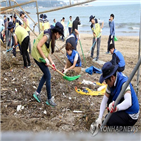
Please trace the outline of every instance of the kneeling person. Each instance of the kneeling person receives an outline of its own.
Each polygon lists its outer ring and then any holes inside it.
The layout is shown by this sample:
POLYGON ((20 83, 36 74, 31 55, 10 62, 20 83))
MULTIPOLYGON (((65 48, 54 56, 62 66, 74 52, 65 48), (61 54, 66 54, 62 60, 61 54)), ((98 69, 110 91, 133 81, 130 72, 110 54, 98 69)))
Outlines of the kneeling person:
POLYGON ((110 53, 112 54, 112 58, 111 63, 114 65, 118 65, 118 71, 120 72, 124 71, 125 67, 125 61, 123 56, 119 50, 118 52, 117 48, 116 50, 114 44, 110 44, 109 49, 110 53))
POLYGON ((69 70, 73 70, 77 73, 79 74, 81 71, 81 66, 82 66, 81 64, 81 60, 79 54, 76 50, 74 50, 73 46, 69 43, 67 43, 66 46, 67 62, 64 69, 64 73, 65 73, 69 70))

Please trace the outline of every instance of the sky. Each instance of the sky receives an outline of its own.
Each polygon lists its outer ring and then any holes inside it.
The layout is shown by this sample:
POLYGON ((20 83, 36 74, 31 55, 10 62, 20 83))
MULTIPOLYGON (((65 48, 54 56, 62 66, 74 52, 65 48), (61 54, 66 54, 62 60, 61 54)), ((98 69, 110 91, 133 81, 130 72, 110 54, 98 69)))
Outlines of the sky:
MULTIPOLYGON (((117 5, 130 4, 139 4, 140 3, 141 5, 141 0, 97 0, 94 2, 89 3, 89 4, 94 6, 107 5, 116 5, 119 4, 117 5)), ((75 0, 76 1, 81 2, 86 0, 75 0)), ((69 2, 69 0, 68 0, 64 0, 62 1, 69 2)), ((73 2, 74 0, 70 0, 73 2)))
POLYGON ((131 0, 107 0, 106 2, 103 0, 98 0, 89 4, 94 6, 105 5, 117 5, 130 4, 137 4, 135 3, 139 4, 141 2, 138 0, 133 0, 135 1, 131 0))

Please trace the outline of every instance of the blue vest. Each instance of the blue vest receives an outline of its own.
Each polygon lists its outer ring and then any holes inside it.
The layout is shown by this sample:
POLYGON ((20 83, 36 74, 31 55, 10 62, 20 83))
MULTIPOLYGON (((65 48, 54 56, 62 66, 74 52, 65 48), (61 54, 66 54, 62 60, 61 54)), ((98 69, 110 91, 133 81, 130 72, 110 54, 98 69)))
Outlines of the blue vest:
POLYGON ((78 54, 78 59, 75 67, 81 67, 81 60, 79 55, 77 51, 76 50, 72 50, 72 54, 70 55, 67 54, 67 57, 68 59, 71 63, 72 65, 74 63, 74 59, 76 54, 78 54))
MULTIPOLYGON (((110 88, 111 90, 111 95, 109 96, 112 96, 112 101, 115 101, 120 93, 121 89, 122 89, 122 85, 126 82, 128 78, 121 73, 117 73, 117 83, 115 87, 110 88)), ((134 114, 138 113, 139 109, 139 106, 138 99, 134 90, 130 82, 131 96, 132 100, 132 104, 131 107, 130 107, 126 110, 124 111, 129 114, 134 114)), ((121 103, 121 102, 122 101, 118 102, 121 103)), ((122 99, 124 99, 123 97, 122 99)))
POLYGON ((123 56, 120 51, 119 51, 115 49, 114 52, 119 59, 120 61, 118 63, 119 67, 124 67, 125 65, 125 61, 123 56))

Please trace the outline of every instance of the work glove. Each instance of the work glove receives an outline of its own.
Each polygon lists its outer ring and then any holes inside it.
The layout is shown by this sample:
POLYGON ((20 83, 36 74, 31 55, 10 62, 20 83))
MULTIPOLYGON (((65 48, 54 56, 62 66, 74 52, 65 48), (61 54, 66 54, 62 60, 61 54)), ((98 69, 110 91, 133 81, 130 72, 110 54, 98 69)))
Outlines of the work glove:
POLYGON ((53 61, 52 66, 54 68, 51 68, 55 71, 56 71, 56 67, 53 61))
POLYGON ((64 73, 65 75, 68 70, 66 69, 65 68, 63 73, 64 73))
POLYGON ((45 57, 46 64, 44 65, 48 66, 49 64, 49 60, 46 58, 45 57))
POLYGON ((101 118, 97 118, 97 120, 95 121, 98 126, 101 126, 102 124, 102 119, 101 118))
POLYGON ((119 111, 118 110, 117 105, 114 110, 114 107, 115 101, 114 101, 110 103, 108 109, 110 112, 111 113, 119 111))

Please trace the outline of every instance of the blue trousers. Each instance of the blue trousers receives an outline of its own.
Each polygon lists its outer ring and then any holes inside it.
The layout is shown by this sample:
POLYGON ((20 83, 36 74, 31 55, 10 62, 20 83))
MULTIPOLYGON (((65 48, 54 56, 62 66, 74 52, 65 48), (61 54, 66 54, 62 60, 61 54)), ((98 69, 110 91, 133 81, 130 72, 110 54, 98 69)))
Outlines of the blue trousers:
POLYGON ((39 67, 43 73, 43 75, 39 83, 37 90, 38 93, 40 93, 43 86, 46 81, 46 85, 47 95, 48 99, 51 99, 51 84, 50 79, 51 81, 51 75, 48 67, 43 63, 39 62, 34 59, 34 60, 39 67))
POLYGON ((70 36, 71 34, 71 29, 73 28, 68 27, 69 33, 70 36))

